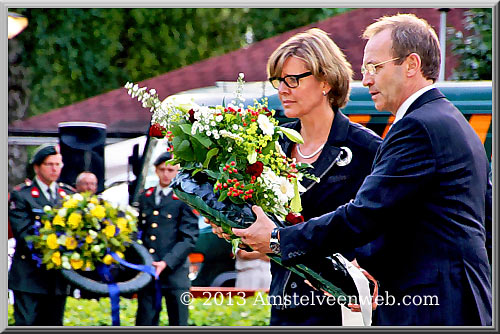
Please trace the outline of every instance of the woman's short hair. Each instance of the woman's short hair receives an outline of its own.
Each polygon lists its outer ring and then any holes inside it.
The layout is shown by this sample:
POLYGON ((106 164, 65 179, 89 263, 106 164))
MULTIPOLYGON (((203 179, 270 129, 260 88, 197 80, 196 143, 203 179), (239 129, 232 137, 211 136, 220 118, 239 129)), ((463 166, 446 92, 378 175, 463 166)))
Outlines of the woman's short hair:
POLYGON ((330 103, 333 108, 342 108, 348 103, 353 73, 351 65, 346 59, 344 54, 328 35, 325 31, 317 28, 313 28, 301 33, 296 34, 280 45, 269 57, 267 67, 268 77, 280 76, 285 62, 290 57, 295 57, 304 61, 307 68, 318 80, 327 82, 331 87, 328 97, 330 103))
POLYGON ((419 18, 413 14, 399 14, 391 16, 385 16, 368 26, 365 30, 362 37, 365 39, 369 39, 380 32, 387 29, 391 29, 392 47, 393 57, 401 57, 395 64, 401 64, 407 56, 413 53, 417 53, 420 57, 422 62, 421 69, 422 74, 426 79, 430 79, 435 82, 439 76, 441 57, 439 40, 435 31, 426 20, 419 18))

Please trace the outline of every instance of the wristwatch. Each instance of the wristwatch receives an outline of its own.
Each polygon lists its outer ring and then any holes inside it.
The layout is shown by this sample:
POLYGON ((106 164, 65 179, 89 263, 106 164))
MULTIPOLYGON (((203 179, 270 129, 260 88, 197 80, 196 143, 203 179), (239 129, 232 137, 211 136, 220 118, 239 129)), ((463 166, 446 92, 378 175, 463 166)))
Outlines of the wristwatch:
POLYGON ((281 254, 280 243, 278 239, 278 236, 279 228, 277 227, 273 229, 271 233, 270 244, 270 248, 274 254, 279 255, 281 254))

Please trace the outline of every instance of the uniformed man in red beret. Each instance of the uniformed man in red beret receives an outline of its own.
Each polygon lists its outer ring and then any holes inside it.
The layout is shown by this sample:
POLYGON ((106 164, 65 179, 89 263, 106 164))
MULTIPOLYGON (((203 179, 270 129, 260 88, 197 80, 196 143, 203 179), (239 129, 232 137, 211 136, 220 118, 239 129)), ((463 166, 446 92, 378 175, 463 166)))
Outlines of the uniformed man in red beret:
POLYGON ((34 234, 34 222, 40 219, 40 211, 33 212, 47 205, 54 206, 60 205, 63 197, 74 192, 73 188, 65 184, 57 182, 63 166, 62 157, 56 145, 43 145, 36 150, 30 163, 33 167, 36 175, 33 181, 28 181, 15 187, 10 195, 9 206, 9 220, 16 243, 16 248, 8 278, 8 288, 14 292, 14 318, 16 326, 62 326, 64 309, 69 286, 58 270, 46 270, 40 259, 28 246, 24 237, 34 234))

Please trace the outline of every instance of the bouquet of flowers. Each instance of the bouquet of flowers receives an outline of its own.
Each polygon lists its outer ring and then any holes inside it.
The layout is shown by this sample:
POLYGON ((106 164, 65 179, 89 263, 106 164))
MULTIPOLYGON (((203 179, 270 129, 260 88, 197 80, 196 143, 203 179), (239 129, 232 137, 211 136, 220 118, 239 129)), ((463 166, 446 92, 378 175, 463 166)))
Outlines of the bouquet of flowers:
POLYGON ((244 108, 241 93, 244 75, 240 74, 236 100, 226 106, 201 106, 180 96, 172 96, 161 102, 155 90, 128 83, 125 86, 131 96, 142 102, 143 106, 153 112, 150 135, 157 137, 167 137, 170 142, 175 158, 169 163, 180 164, 182 174, 179 179, 193 178, 199 181, 208 181, 212 188, 212 192, 217 195, 217 201, 231 203, 240 206, 247 204, 255 204, 261 206, 265 212, 276 215, 281 220, 294 218, 302 210, 300 202, 301 180, 304 177, 316 178, 306 173, 306 169, 312 167, 308 164, 298 163, 286 156, 278 143, 279 137, 285 135, 295 142, 303 142, 300 134, 294 130, 278 126, 278 121, 273 117, 276 111, 267 109, 267 100, 255 101, 253 105, 244 108))
MULTIPOLYGON (((246 228, 256 219, 250 207, 258 204, 279 227, 302 222, 300 192, 304 190, 300 182, 305 176, 319 182, 315 176, 307 173, 307 169, 313 166, 287 158, 279 143, 280 136, 286 136, 294 142, 303 143, 300 134, 294 130, 279 126, 274 116, 276 111, 268 109, 267 100, 254 101, 253 105, 244 106, 242 97, 243 75, 240 74, 234 101, 226 105, 208 106, 201 106, 181 95, 171 96, 161 102, 155 89, 149 89, 129 82, 125 86, 129 95, 141 102, 143 107, 149 109, 152 114, 150 137, 167 138, 171 144, 169 148, 173 153, 173 159, 168 163, 181 165, 180 172, 172 183, 175 194, 233 237, 233 247, 238 247, 240 240, 232 232, 231 227, 246 228)), ((310 281, 314 285, 327 291, 335 296, 352 294, 352 291, 343 291, 330 282, 350 279, 342 264, 337 263, 334 258, 325 258, 322 267, 331 269, 326 272, 315 270, 301 264, 295 265, 287 268, 310 281)), ((273 254, 267 256, 281 265, 281 258, 273 254)))
POLYGON ((39 215, 40 219, 34 222, 34 234, 27 237, 28 246, 34 250, 32 257, 40 265, 44 264, 47 269, 59 269, 93 271, 99 263, 110 265, 117 262, 112 256, 113 252, 123 259, 126 248, 130 246, 134 239, 137 231, 137 219, 138 213, 131 207, 122 210, 101 199, 95 195, 77 193, 70 195, 66 195, 62 203, 62 207, 55 207, 45 206, 43 215, 39 215))

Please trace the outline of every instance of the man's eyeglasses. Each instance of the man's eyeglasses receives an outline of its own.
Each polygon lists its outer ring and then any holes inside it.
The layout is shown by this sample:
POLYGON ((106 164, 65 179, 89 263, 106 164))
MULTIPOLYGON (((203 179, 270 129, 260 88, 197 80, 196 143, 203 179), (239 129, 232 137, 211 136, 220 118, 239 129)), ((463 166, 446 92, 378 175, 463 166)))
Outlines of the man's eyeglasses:
POLYGON ((58 168, 62 168, 64 164, 62 163, 44 163, 46 162, 42 163, 42 165, 52 168, 53 167, 58 168))
POLYGON ((391 59, 375 64, 371 64, 371 63, 364 65, 361 66, 361 73, 364 77, 368 72, 370 75, 374 75, 376 74, 376 70, 378 66, 385 64, 392 61, 398 60, 402 57, 397 57, 392 59, 391 59))
POLYGON ((284 82, 287 87, 291 88, 295 88, 299 86, 299 79, 312 75, 312 72, 307 72, 297 75, 288 75, 282 78, 280 77, 273 77, 269 78, 269 80, 275 89, 279 89, 280 82, 284 82))

